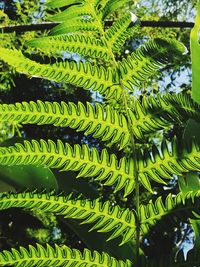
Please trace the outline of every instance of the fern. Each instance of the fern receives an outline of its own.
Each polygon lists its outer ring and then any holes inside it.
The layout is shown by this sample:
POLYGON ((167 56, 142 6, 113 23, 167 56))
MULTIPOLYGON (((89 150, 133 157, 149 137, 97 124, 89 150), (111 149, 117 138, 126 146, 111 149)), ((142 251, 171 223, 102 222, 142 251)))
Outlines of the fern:
POLYGON ((103 67, 93 66, 90 62, 82 63, 83 62, 78 63, 65 61, 60 63, 51 64, 41 64, 31 60, 27 58, 20 52, 16 50, 11 50, 3 48, 0 48, 0 58, 3 58, 3 60, 14 67, 17 71, 22 72, 26 74, 38 77, 44 78, 58 82, 63 82, 70 83, 76 86, 82 87, 87 90, 90 89, 94 90, 106 95, 106 97, 113 97, 114 94, 118 99, 121 95, 119 86, 116 85, 118 78, 113 72, 110 68, 106 69, 103 67))
MULTIPOLYGON (((185 221, 189 218, 194 219, 199 219, 200 213, 199 207, 200 191, 174 195, 168 195, 164 203, 160 196, 154 203, 150 201, 148 205, 139 205, 140 199, 140 184, 152 193, 151 185, 152 181, 162 185, 174 175, 178 176, 190 171, 200 171, 200 149, 195 140, 190 146, 186 146, 181 140, 173 142, 171 148, 164 140, 160 148, 154 146, 150 149, 141 149, 146 140, 146 135, 155 131, 164 129, 174 124, 184 124, 186 120, 192 118, 199 121, 199 106, 192 101, 190 97, 182 94, 176 96, 168 94, 148 97, 143 95, 139 99, 131 95, 136 86, 140 88, 158 71, 184 54, 186 50, 184 45, 173 39, 162 39, 158 38, 149 41, 122 60, 117 61, 115 54, 120 58, 122 47, 134 31, 133 24, 136 17, 126 12, 115 21, 112 26, 107 29, 105 23, 107 18, 131 1, 127 0, 50 0, 47 5, 53 9, 57 9, 57 14, 53 10, 50 19, 59 23, 51 32, 49 36, 32 40, 27 43, 29 47, 55 57, 56 63, 52 64, 45 64, 32 60, 19 51, 4 48, 0 48, 0 58, 19 72, 35 77, 39 77, 57 82, 68 83, 86 90, 97 91, 105 96, 108 102, 104 104, 77 104, 61 102, 27 102, 0 105, 0 118, 2 122, 8 122, 14 125, 23 124, 53 125, 59 127, 69 127, 117 145, 124 150, 125 157, 119 159, 113 154, 109 155, 105 148, 100 152, 95 148, 88 145, 77 145, 73 147, 66 143, 40 140, 25 141, 8 147, 0 147, 0 166, 31 165, 47 167, 67 171, 78 171, 77 177, 92 177, 104 185, 111 186, 115 193, 123 189, 125 197, 131 194, 135 188, 135 193, 132 210, 111 205, 108 201, 100 203, 100 199, 93 200, 77 198, 73 199, 71 194, 66 197, 43 193, 5 193, 0 195, 0 210, 12 208, 21 208, 49 212, 72 219, 78 219, 84 224, 92 224, 90 229, 110 234, 108 240, 121 238, 121 245, 125 244, 129 246, 134 240, 136 244, 136 267, 138 262, 140 236, 148 234, 152 228, 166 218, 171 220, 175 217, 185 221), (80 54, 82 58, 79 63, 74 61, 61 61, 60 57, 67 51, 80 54)), ((5 266, 11 265, 20 266, 112 266, 121 267, 132 266, 130 262, 118 261, 106 254, 92 253, 88 249, 81 253, 76 250, 72 250, 65 246, 52 248, 48 245, 44 248, 39 244, 37 247, 30 246, 28 250, 22 247, 18 250, 4 251, 0 253, 0 265, 5 266)), ((155 266, 165 264, 161 259, 160 263, 142 262, 142 266, 155 266)), ((188 266, 181 254, 179 266, 188 266)), ((173 258, 169 264, 177 266, 173 258)), ((130 198, 122 199, 127 202, 124 206, 129 203, 130 198)), ((194 254, 195 265, 197 258, 194 254)))
MULTIPOLYGON (((82 148, 76 144, 73 150, 68 143, 64 145, 60 140, 56 144, 50 140, 46 143, 43 139, 39 142, 34 140, 31 143, 25 140, 24 145, 20 144, 7 148, 5 147, 0 148, 0 165, 20 165, 24 164, 45 165, 51 168, 58 168, 64 170, 70 170, 79 171, 78 177, 88 177, 97 176, 96 179, 101 181, 108 179, 104 184, 107 185, 112 185, 116 183, 115 192, 125 187, 125 196, 131 193, 134 187, 134 178, 132 178, 134 167, 133 159, 127 160, 123 158, 118 161, 114 155, 109 156, 105 148, 100 155, 94 147, 90 152, 87 146, 85 144, 82 148)), ((180 149, 174 141, 172 152, 169 152, 169 148, 164 141, 161 146, 162 154, 160 154, 156 146, 153 146, 151 154, 149 152, 141 153, 140 158, 138 161, 138 172, 140 181, 144 187, 151 191, 150 179, 158 183, 166 184, 163 179, 171 179, 173 174, 176 175, 181 175, 182 172, 193 170, 200 171, 199 156, 200 158, 199 148, 195 142, 193 144, 191 149, 185 148, 180 149)))
POLYGON ((104 141, 108 140, 112 143, 118 143, 120 146, 122 148, 129 144, 130 139, 130 135, 128 129, 126 118, 121 114, 120 114, 109 106, 104 107, 100 104, 96 104, 95 108, 89 102, 85 107, 80 101, 78 104, 61 102, 60 104, 56 102, 52 103, 48 102, 43 102, 38 100, 36 103, 32 101, 29 103, 26 102, 13 104, 0 104, 0 120, 9 122, 15 124, 36 124, 40 125, 45 124, 51 124, 58 127, 59 126, 64 127, 69 126, 70 128, 77 129, 77 131, 83 131, 87 134, 92 134, 96 138, 100 138, 104 141))
POLYGON ((126 195, 130 194, 134 187, 134 180, 132 176, 133 170, 133 161, 122 158, 119 162, 113 153, 110 157, 105 148, 100 154, 95 147, 90 151, 87 145, 80 146, 75 144, 74 149, 68 144, 63 144, 59 139, 56 144, 50 140, 46 143, 43 139, 39 142, 35 140, 31 142, 25 140, 24 145, 18 143, 10 147, 0 147, 0 165, 6 165, 10 166, 15 165, 28 165, 30 164, 39 166, 44 165, 51 168, 56 168, 67 171, 68 170, 79 171, 78 177, 91 177, 96 176, 96 180, 103 181, 106 179, 105 185, 112 185, 116 183, 115 192, 124 188, 126 195))
POLYGON ((171 58, 171 56, 175 57, 186 52, 186 48, 178 42, 172 39, 160 39, 156 38, 158 39, 151 40, 143 46, 142 46, 130 55, 127 59, 123 59, 122 62, 118 62, 121 75, 122 75, 121 83, 125 86, 130 90, 133 91, 133 86, 141 87, 142 83, 146 82, 149 77, 150 77, 158 70, 168 63, 171 58))
POLYGON ((47 244, 46 248, 41 245, 37 244, 36 247, 29 245, 29 248, 20 247, 19 250, 13 249, 11 251, 5 250, 0 253, 0 266, 4 266, 13 265, 16 267, 23 266, 23 267, 40 266, 64 266, 68 267, 72 266, 99 267, 97 266, 110 267, 127 267, 132 265, 128 260, 126 263, 122 261, 117 261, 115 258, 111 257, 106 253, 100 254, 96 251, 92 253, 87 249, 84 250, 82 254, 78 249, 71 249, 64 245, 60 247, 56 244, 54 248, 47 244))
POLYGON ((65 197, 59 196, 55 196, 44 194, 22 193, 20 194, 2 194, 0 197, 0 210, 12 208, 38 209, 44 212, 51 212, 57 215, 61 215, 67 218, 71 218, 81 220, 83 224, 93 223, 94 224, 91 230, 97 230, 100 232, 108 232, 113 231, 112 235, 107 239, 110 240, 122 235, 122 240, 121 245, 129 241, 134 236, 135 232, 135 219, 134 215, 130 210, 126 209, 122 209, 118 206, 111 206, 111 203, 109 201, 102 203, 98 200, 91 201, 89 200, 74 199, 70 196, 65 197))
POLYGON ((113 24, 106 32, 105 35, 105 37, 108 43, 109 47, 111 47, 112 51, 115 53, 119 53, 127 38, 128 36, 129 38, 129 34, 127 30, 132 21, 132 14, 130 13, 128 13, 124 15, 115 22, 113 24))
POLYGON ((154 226, 162 219, 169 218, 171 221, 174 216, 179 217, 178 218, 186 221, 189 217, 194 219, 198 217, 196 217, 200 212, 200 191, 196 191, 198 192, 189 192, 185 195, 182 193, 177 194, 179 195, 173 196, 170 194, 167 196, 165 201, 164 204, 161 197, 159 197, 153 204, 152 200, 149 204, 145 205, 141 205, 140 208, 139 217, 141 230, 144 235, 148 233, 152 226, 154 226), (173 217, 172 215, 173 213, 174 215, 173 217))
POLYGON ((86 32, 92 32, 93 34, 98 33, 99 29, 100 28, 93 24, 93 21, 88 21, 81 19, 80 19, 75 18, 71 20, 70 24, 67 22, 62 23, 55 27, 51 30, 50 35, 59 35, 71 33, 76 32, 81 32, 79 33, 86 32))
MULTIPOLYGON (((93 106, 88 102, 86 106, 79 102, 77 106, 73 103, 64 103, 66 102, 57 103, 43 102, 38 100, 36 103, 32 101, 29 103, 26 102, 13 104, 0 104, 0 117, 1 121, 9 122, 15 124, 36 124, 40 125, 45 124, 51 124, 55 126, 65 127, 68 126, 79 131, 83 131, 87 134, 91 134, 96 138, 100 138, 104 141, 110 141, 112 144, 117 142, 122 149, 130 143, 130 134, 125 116, 119 113, 108 105, 104 108, 100 103, 93 106)), ((180 94, 176 95, 172 94, 167 94, 163 96, 159 95, 155 98, 151 96, 143 97, 141 101, 136 98, 133 98, 133 106, 129 113, 132 124, 132 128, 135 135, 138 139, 143 139, 145 135, 153 132, 156 130, 164 129, 173 123, 175 124, 184 122, 190 118, 199 121, 200 110, 199 105, 192 101, 190 97, 184 94, 180 94)))
POLYGON ((97 59, 101 59, 107 61, 111 60, 110 59, 110 58, 107 47, 101 41, 94 38, 78 34, 80 35, 65 35, 39 38, 32 40, 27 43, 30 47, 33 47, 47 53, 51 53, 58 56, 63 56, 63 52, 67 51, 77 53, 84 56, 93 58, 97 59))
POLYGON ((161 154, 157 147, 153 145, 151 152, 147 151, 141 153, 140 158, 138 162, 139 166, 139 174, 140 180, 144 187, 151 191, 151 186, 149 180, 149 178, 159 183, 165 184, 164 179, 170 179, 174 175, 180 175, 185 172, 192 170, 199 171, 200 169, 200 165, 199 160, 200 156, 199 149, 198 145, 194 141, 190 148, 186 146, 182 147, 176 142, 174 141, 172 145, 172 151, 170 151, 168 146, 167 146, 166 142, 162 142, 161 149, 161 154))
POLYGON ((132 124, 132 129, 136 138, 143 139, 146 134, 152 133, 157 130, 161 130, 169 127, 172 123, 176 124, 185 123, 189 119, 193 119, 199 121, 200 109, 199 105, 194 102, 188 95, 182 94, 166 94, 162 96, 158 94, 156 97, 152 96, 143 96, 141 100, 134 98, 132 100, 132 108, 128 111, 132 124))
POLYGON ((66 3, 66 0, 48 0, 47 2, 47 6, 50 8, 59 8, 64 7, 68 5, 70 6, 71 5, 76 4, 80 4, 84 1, 82 0, 68 0, 66 3))

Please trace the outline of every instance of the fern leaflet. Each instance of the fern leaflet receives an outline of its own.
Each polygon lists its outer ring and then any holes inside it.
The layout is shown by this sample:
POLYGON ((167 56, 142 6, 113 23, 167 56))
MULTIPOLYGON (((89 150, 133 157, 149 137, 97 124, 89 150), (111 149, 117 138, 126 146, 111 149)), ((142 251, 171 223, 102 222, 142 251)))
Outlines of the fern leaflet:
POLYGON ((183 220, 187 220, 188 218, 192 218, 194 219, 198 217, 196 217, 200 212, 200 191, 192 192, 193 191, 189 192, 185 195, 182 193, 177 194, 179 195, 173 196, 169 194, 166 199, 164 204, 161 197, 159 197, 154 204, 151 200, 150 203, 146 205, 141 205, 140 208, 139 217, 141 230, 144 235, 148 233, 150 228, 153 226, 155 226, 157 222, 166 217, 170 218, 172 220, 173 216, 172 215, 174 212, 174 215, 183 220))
POLYGON ((119 53, 126 40, 127 37, 129 37, 129 32, 128 34, 127 29, 131 22, 132 15, 131 13, 127 13, 114 22, 112 26, 106 31, 105 36, 106 39, 108 44, 111 48, 114 53, 119 53))
POLYGON ((73 149, 68 143, 64 144, 58 139, 57 144, 50 140, 46 143, 43 139, 39 142, 34 139, 32 142, 26 141, 22 144, 17 143, 15 146, 7 147, 0 147, 0 165, 28 165, 30 164, 39 166, 43 165, 52 168, 57 168, 65 171, 70 170, 75 171, 79 171, 78 177, 97 177, 94 179, 101 181, 106 180, 105 185, 115 185, 115 192, 124 188, 125 194, 126 195, 130 194, 133 190, 134 186, 133 169, 134 168, 133 161, 122 158, 119 162, 114 154, 109 156, 106 149, 102 150, 101 155, 95 147, 90 151, 87 145, 80 146, 76 144, 73 149))
POLYGON ((140 160, 138 161, 139 167, 139 177, 142 184, 149 190, 151 190, 151 186, 149 180, 149 178, 159 183, 165 183, 162 179, 171 179, 172 175, 180 175, 184 172, 187 172, 191 170, 196 171, 200 171, 200 153, 198 145, 194 141, 190 148, 185 146, 182 148, 174 140, 172 147, 172 151, 169 150, 169 148, 165 142, 162 143, 161 148, 162 153, 159 152, 157 147, 155 146, 152 147, 151 153, 148 151, 144 151, 140 156, 140 160))
POLYGON ((179 42, 173 39, 160 39, 156 38, 158 39, 150 40, 149 42, 142 46, 130 55, 127 59, 123 59, 119 64, 120 72, 122 76, 121 82, 130 90, 133 91, 133 86, 141 87, 141 84, 148 80, 155 72, 164 66, 169 63, 169 61, 173 55, 174 58, 179 56, 186 52, 186 48, 179 42))
POLYGON ((70 128, 77 129, 77 131, 83 131, 87 134, 92 134, 96 138, 100 138, 104 141, 108 140, 112 143, 118 143, 120 146, 122 148, 129 144, 130 136, 127 124, 126 118, 121 114, 114 110, 108 105, 105 108, 100 104, 97 103, 94 108, 93 105, 88 102, 86 106, 79 102, 78 105, 70 102, 68 104, 64 102, 59 103, 55 102, 52 103, 48 102, 43 102, 38 100, 37 102, 25 102, 13 104, 0 104, 0 119, 3 123, 3 121, 15 124, 36 124, 40 125, 45 124, 51 124, 58 127, 59 126, 64 127, 69 126, 70 128))
POLYGON ((91 21, 89 19, 89 21, 77 18, 75 18, 70 21, 70 25, 68 21, 66 22, 64 22, 56 26, 50 31, 50 35, 59 35, 71 33, 78 32, 82 33, 83 32, 91 32, 94 34, 99 32, 99 27, 91 21))
POLYGON ((77 267, 83 266, 88 267, 130 267, 132 262, 128 261, 126 262, 121 261, 117 261, 115 258, 111 257, 106 253, 99 254, 97 251, 92 252, 85 248, 82 254, 78 249, 72 249, 64 245, 60 246, 56 245, 53 247, 47 244, 46 248, 39 244, 35 247, 29 244, 29 248, 20 247, 19 250, 13 249, 11 251, 5 250, 0 253, 0 266, 6 266, 13 265, 16 267, 28 267, 35 266, 39 267, 44 266, 64 266, 68 267, 72 266, 77 267))
POLYGON ((176 124, 185 122, 189 119, 193 119, 199 121, 200 109, 199 105, 194 102, 188 95, 182 94, 166 94, 162 96, 158 94, 157 97, 151 96, 143 96, 141 100, 136 98, 132 98, 132 108, 128 112, 130 118, 132 122, 132 129, 135 136, 139 139, 143 139, 145 134, 153 133, 156 130, 160 130, 170 126, 172 123, 176 124))
POLYGON ((66 0, 48 0, 47 3, 47 5, 48 7, 53 9, 58 8, 64 7, 68 5, 71 6, 69 5, 79 4, 83 4, 81 3, 85 0, 67 0, 67 3, 66 0))
POLYGON ((131 3, 133 1, 131 0, 108 0, 106 4, 102 11, 103 15, 103 19, 104 19, 111 14, 116 11, 120 9, 126 5, 127 3, 131 3))
POLYGON ((135 224, 135 219, 134 215, 130 210, 126 209, 122 209, 118 206, 111 206, 111 203, 109 201, 102 203, 98 200, 92 200, 94 201, 87 200, 75 199, 71 199, 71 196, 64 197, 60 196, 53 196, 49 194, 20 193, 22 194, 2 194, 0 197, 0 210, 11 208, 24 208, 33 210, 34 209, 38 209, 44 212, 49 212, 64 216, 64 218, 69 218, 81 220, 81 224, 88 224, 93 223, 91 230, 97 230, 100 232, 108 232, 112 231, 112 233, 108 240, 110 240, 122 236, 122 240, 121 245, 127 242, 133 238, 135 233, 135 228, 133 227, 135 224))
POLYGON ((79 34, 75 34, 73 35, 65 35, 55 36, 49 37, 39 38, 32 40, 27 43, 30 47, 33 47, 45 52, 54 54, 58 56, 63 56, 62 53, 67 51, 71 52, 78 53, 81 55, 97 59, 102 59, 106 61, 110 61, 110 58, 107 47, 101 41, 94 38, 79 34))
POLYGON ((0 48, 0 58, 13 67, 18 71, 26 74, 51 80, 58 82, 63 82, 70 83, 76 86, 82 87, 87 90, 92 89, 90 90, 98 91, 103 94, 107 97, 114 97, 114 94, 118 99, 121 95, 120 86, 117 84, 118 78, 113 72, 111 68, 100 67, 93 65, 89 62, 83 63, 70 62, 66 61, 58 63, 52 64, 41 64, 27 58, 20 52, 16 50, 12 50, 3 48, 0 48))

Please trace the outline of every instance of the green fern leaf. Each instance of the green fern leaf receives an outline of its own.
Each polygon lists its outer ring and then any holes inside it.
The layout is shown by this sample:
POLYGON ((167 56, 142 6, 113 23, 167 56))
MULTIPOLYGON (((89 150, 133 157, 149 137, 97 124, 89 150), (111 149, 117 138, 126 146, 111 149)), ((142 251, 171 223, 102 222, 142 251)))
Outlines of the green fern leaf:
POLYGON ((185 195, 182 193, 177 194, 179 195, 173 196, 169 194, 166 199, 164 204, 161 197, 159 197, 154 204, 151 200, 150 203, 146 205, 141 205, 140 208, 139 214, 140 226, 141 230, 144 235, 148 233, 151 227, 156 225, 162 218, 167 218, 167 216, 172 220, 173 217, 172 214, 183 220, 187 220, 188 218, 197 219, 197 218, 196 214, 200 214, 200 191, 192 192, 193 191, 189 192, 185 195))
POLYGON ((70 24, 69 21, 62 23, 56 26, 50 31, 50 35, 59 35, 71 33, 78 32, 82 33, 83 32, 90 32, 97 33, 99 32, 99 28, 94 22, 89 20, 89 21, 83 19, 75 18, 71 20, 70 19, 70 24))
POLYGON ((162 143, 161 148, 162 153, 159 152, 157 147, 155 146, 152 147, 151 153, 149 152, 141 153, 139 163, 138 161, 139 167, 139 177, 141 182, 147 189, 151 189, 151 184, 150 186, 149 178, 159 183, 165 184, 164 179, 171 179, 172 175, 180 175, 184 172, 187 172, 191 170, 196 171, 200 171, 200 153, 199 148, 195 142, 191 145, 191 148, 178 146, 178 143, 174 141, 172 147, 172 151, 170 152, 169 148, 165 142, 162 143))
POLYGON ((129 26, 132 21, 132 16, 130 12, 121 17, 115 22, 113 24, 106 32, 105 35, 105 37, 108 43, 109 47, 111 47, 112 51, 115 53, 119 53, 127 38, 128 36, 129 38, 129 34, 127 31, 128 26, 129 26))
POLYGON ((0 253, 0 266, 8 266, 13 265, 16 267, 30 267, 35 266, 39 267, 46 266, 53 266, 78 267, 82 266, 89 267, 131 267, 131 261, 122 262, 124 261, 117 261, 115 258, 111 257, 106 253, 99 254, 96 250, 92 253, 89 249, 84 249, 83 253, 76 249, 72 249, 64 245, 60 246, 56 245, 53 247, 47 244, 46 248, 39 244, 37 244, 36 247, 29 245, 29 248, 20 247, 19 250, 13 249, 11 251, 5 250, 0 253))
POLYGON ((121 82, 122 82, 124 86, 128 88, 129 90, 134 91, 133 86, 140 87, 141 89, 141 84, 145 82, 157 72, 160 69, 164 66, 169 63, 173 54, 173 58, 181 55, 186 52, 186 48, 179 42, 173 39, 160 39, 156 38, 158 39, 150 40, 149 42, 142 46, 130 55, 127 59, 123 59, 119 64, 120 72, 122 76, 121 82))
POLYGON ((141 100, 137 98, 132 98, 132 107, 128 112, 130 118, 132 122, 132 129, 135 136, 139 139, 143 139, 145 134, 147 134, 169 127, 172 123, 177 124, 187 122, 188 119, 193 119, 199 121, 200 113, 200 106, 193 101, 188 95, 182 94, 166 94, 162 96, 158 94, 156 97, 152 96, 143 96, 141 100))
POLYGON ((48 53, 52 53, 62 57, 62 53, 67 51, 71 52, 78 53, 81 55, 97 59, 102 59, 106 61, 110 61, 110 55, 109 57, 108 49, 104 44, 104 43, 97 39, 92 37, 85 36, 85 35, 76 34, 74 35, 64 35, 48 37, 40 38, 35 39, 28 42, 27 43, 28 46, 36 48, 40 50, 48 53))
POLYGON ((57 144, 50 140, 46 143, 43 139, 39 142, 34 140, 31 142, 25 141, 24 144, 15 143, 15 146, 7 147, 0 147, 0 165, 6 165, 10 166, 15 165, 28 165, 30 164, 38 166, 47 166, 47 167, 60 169, 64 171, 70 170, 75 171, 79 171, 78 177, 97 177, 94 179, 101 181, 107 180, 103 183, 110 186, 115 184, 115 192, 124 188, 125 196, 129 194, 133 191, 134 187, 133 169, 134 167, 133 161, 122 158, 119 162, 114 154, 109 156, 106 149, 102 150, 101 155, 95 147, 90 150, 87 145, 80 146, 76 144, 73 149, 69 144, 63 144, 59 139, 57 144))
MULTIPOLYGON (((87 31, 101 32, 101 34, 103 30, 103 26, 101 22, 101 14, 98 9, 99 5, 99 1, 97 0, 93 0, 89 1, 81 1, 81 3, 76 5, 68 6, 64 11, 50 17, 49 19, 53 21, 60 22, 62 23, 56 27, 49 33, 53 35, 62 34, 78 31, 84 32, 87 31), (70 24, 69 22, 70 19, 70 24)), ((67 3, 64 5, 67 6, 67 3)))
POLYGON ((15 124, 36 124, 40 125, 47 124, 51 124, 58 127, 59 126, 64 127, 68 126, 79 131, 83 131, 87 134, 92 134, 96 138, 101 138, 101 140, 106 141, 108 140, 112 143, 118 143, 120 146, 122 148, 129 144, 130 136, 127 124, 126 118, 121 114, 114 110, 108 105, 104 108, 101 104, 96 104, 95 108, 93 105, 89 103, 85 106, 79 101, 78 105, 70 102, 68 104, 64 102, 59 103, 55 102, 52 103, 39 101, 35 102, 31 101, 30 103, 25 102, 13 104, 0 104, 0 119, 2 123, 3 121, 15 124))
POLYGON ((53 196, 49 194, 19 193, 21 194, 4 194, 0 195, 0 210, 11 208, 24 208, 33 210, 38 209, 44 212, 49 212, 64 216, 66 218, 70 218, 75 219, 82 220, 81 224, 94 224, 90 230, 98 230, 98 232, 112 232, 112 233, 108 240, 116 238, 120 236, 122 237, 121 245, 127 242, 133 238, 135 234, 135 219, 134 215, 130 210, 126 209, 122 209, 118 206, 112 206, 109 201, 102 203, 98 200, 92 200, 94 201, 87 200, 75 199, 71 199, 71 196, 64 197, 60 196, 53 196))
POLYGON ((59 82, 63 82, 70 83, 76 86, 82 87, 87 90, 90 89, 96 91, 98 91, 103 94, 108 98, 113 97, 119 98, 121 96, 121 92, 120 88, 117 84, 118 77, 114 74, 111 68, 106 69, 103 67, 94 66, 89 62, 84 63, 80 62, 80 63, 64 61, 64 62, 53 64, 41 64, 27 58, 20 52, 16 50, 12 50, 3 48, 0 48, 0 58, 20 72, 30 75, 43 78, 54 81, 59 82))

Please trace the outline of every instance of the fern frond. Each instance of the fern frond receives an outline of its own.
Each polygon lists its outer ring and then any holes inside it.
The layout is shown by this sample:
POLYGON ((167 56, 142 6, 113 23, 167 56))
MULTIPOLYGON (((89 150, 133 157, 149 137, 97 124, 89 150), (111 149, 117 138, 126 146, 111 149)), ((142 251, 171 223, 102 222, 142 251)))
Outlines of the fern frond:
POLYGON ((27 58, 20 52, 16 50, 12 50, 4 48, 0 48, 0 59, 1 59, 13 67, 18 71, 30 75, 35 76, 58 82, 63 82, 70 83, 76 86, 82 87, 87 90, 92 89, 90 90, 98 91, 103 94, 108 98, 116 96, 118 99, 121 95, 121 91, 120 88, 117 84, 118 77, 114 74, 112 69, 110 68, 105 69, 104 67, 100 67, 93 65, 89 62, 83 63, 70 62, 66 61, 58 63, 52 64, 41 64, 27 58))
POLYGON ((96 38, 91 37, 79 34, 76 34, 72 35, 62 35, 58 36, 46 37, 34 39, 28 42, 27 41, 27 45, 31 47, 36 48, 44 52, 56 54, 58 56, 63 56, 62 53, 67 51, 77 53, 82 55, 85 56, 97 59, 101 59, 107 61, 111 60, 110 59, 110 55, 109 57, 108 49, 104 44, 104 43, 96 38))
POLYGON ((145 134, 148 134, 168 127, 173 124, 186 123, 188 119, 200 120, 200 106, 192 100, 190 96, 182 93, 178 94, 170 94, 166 93, 168 94, 153 96, 143 96, 141 100, 137 98, 132 98, 132 108, 128 112, 130 118, 132 122, 132 129, 135 136, 139 139, 143 139, 145 134))
POLYGON ((70 218, 75 219, 82 220, 81 224, 94 224, 90 230, 98 230, 98 232, 112 232, 112 233, 108 240, 116 238, 120 236, 122 237, 121 245, 127 242, 133 238, 135 234, 135 216, 130 210, 126 209, 122 209, 118 206, 112 206, 110 202, 101 203, 98 199, 93 201, 89 200, 73 199, 72 200, 70 195, 66 197, 60 196, 55 196, 48 194, 20 193, 21 194, 4 194, 0 195, 0 210, 11 208, 24 208, 33 210, 38 209, 44 212, 49 212, 64 216, 64 218, 70 218))
POLYGON ((110 48, 111 48, 114 53, 119 53, 126 40, 129 35, 127 31, 127 29, 130 24, 132 20, 132 16, 130 12, 121 17, 116 21, 113 24, 110 28, 106 31, 105 36, 106 39, 110 48))
POLYGON ((98 8, 99 4, 99 0, 93 0, 89 1, 79 1, 80 4, 77 4, 69 6, 67 3, 65 4, 66 8, 65 10, 57 14, 50 17, 50 20, 58 22, 62 23, 56 27, 49 33, 53 35, 69 33, 69 32, 82 31, 80 32, 87 31, 102 32, 103 28, 101 21, 101 13, 100 13, 98 8), (70 24, 69 22, 70 19, 70 24))
POLYGON ((58 139, 57 144, 50 140, 46 143, 43 139, 39 142, 34 139, 32 142, 26 141, 22 144, 17 143, 13 146, 7 147, 0 147, 0 165, 6 165, 10 166, 15 165, 28 165, 30 164, 38 166, 47 166, 47 167, 60 169, 64 171, 70 170, 75 171, 79 171, 78 177, 97 177, 94 179, 101 181, 107 180, 103 184, 111 186, 115 184, 115 192, 124 188, 125 194, 126 195, 130 194, 134 188, 133 170, 134 166, 133 161, 122 158, 119 162, 114 154, 109 155, 106 149, 105 149, 99 154, 96 148, 89 149, 87 145, 80 146, 76 144, 73 149, 68 143, 64 144, 58 139))
POLYGON ((194 192, 190 191, 185 196, 182 192, 175 196, 173 196, 169 194, 166 199, 164 203, 161 196, 153 203, 151 200, 149 204, 140 206, 139 214, 140 226, 141 230, 144 235, 148 233, 151 227, 156 225, 161 219, 166 217, 170 218, 171 221, 173 217, 172 214, 177 217, 183 220, 187 220, 189 218, 195 219, 196 217, 197 219, 196 214, 200 214, 200 191, 196 191, 194 192))
POLYGON ((64 102, 59 103, 55 102, 52 103, 48 102, 43 102, 38 100, 37 102, 25 102, 13 104, 0 104, 0 121, 6 121, 10 123, 19 124, 36 124, 40 125, 47 124, 51 124, 58 127, 59 126, 64 127, 68 126, 79 131, 83 131, 87 134, 92 134, 96 138, 100 138, 104 141, 108 140, 112 143, 118 143, 122 149, 124 147, 129 143, 130 137, 126 119, 123 115, 114 110, 108 105, 104 108, 101 104, 96 104, 94 108, 93 105, 88 102, 86 106, 79 102, 78 105, 70 102, 68 104, 64 102))
POLYGON ((153 145, 151 152, 147 151, 140 155, 140 159, 138 163, 139 165, 139 177, 142 184, 148 189, 152 188, 149 181, 149 178, 159 183, 164 183, 163 179, 170 179, 174 175, 180 175, 184 172, 187 172, 191 170, 196 171, 200 171, 200 149, 194 140, 191 147, 180 147, 176 141, 172 142, 172 147, 170 150, 166 142, 163 142, 161 146, 161 153, 159 152, 157 147, 153 145))
POLYGON ((64 22, 56 26, 50 31, 50 35, 59 35, 71 33, 78 32, 82 33, 83 32, 93 32, 93 34, 97 33, 99 32, 99 28, 93 21, 76 18, 72 19, 70 21, 64 22))
POLYGON ((30 267, 35 266, 39 267, 46 266, 53 266, 78 267, 82 266, 89 267, 131 267, 131 261, 122 262, 124 261, 117 261, 115 258, 111 257, 106 253, 99 254, 99 252, 95 251, 92 253, 89 249, 84 249, 83 253, 76 249, 72 249, 64 245, 60 246, 56 245, 53 247, 47 244, 46 248, 39 244, 35 246, 29 245, 28 250, 24 247, 20 247, 19 250, 15 249, 11 249, 11 251, 5 250, 0 253, 0 266, 8 266, 13 265, 16 267, 30 267))
POLYGON ((151 40, 142 46, 125 59, 122 60, 119 64, 120 72, 122 76, 121 82, 122 82, 124 86, 128 88, 129 90, 134 91, 133 86, 141 87, 141 84, 145 82, 151 77, 161 68, 167 64, 171 61, 173 55, 173 59, 181 55, 186 52, 186 48, 179 42, 173 39, 162 39, 156 38, 158 39, 151 40))

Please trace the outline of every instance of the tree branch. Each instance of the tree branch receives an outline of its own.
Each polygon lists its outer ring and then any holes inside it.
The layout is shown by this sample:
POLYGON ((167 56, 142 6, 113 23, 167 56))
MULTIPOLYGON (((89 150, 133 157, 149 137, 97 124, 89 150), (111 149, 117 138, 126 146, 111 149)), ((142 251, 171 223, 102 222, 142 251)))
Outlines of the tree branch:
MULTIPOLYGON (((49 30, 59 24, 57 23, 49 22, 47 23, 35 24, 19 25, 1 26, 0 28, 0 32, 9 33, 15 32, 17 33, 21 33, 29 31, 39 31, 49 30)), ((193 22, 182 22, 164 21, 140 21, 140 26, 143 27, 152 27, 171 28, 191 28, 195 25, 194 24, 193 22)), ((110 26, 112 23, 112 21, 107 21, 106 24, 106 26, 110 26)))

